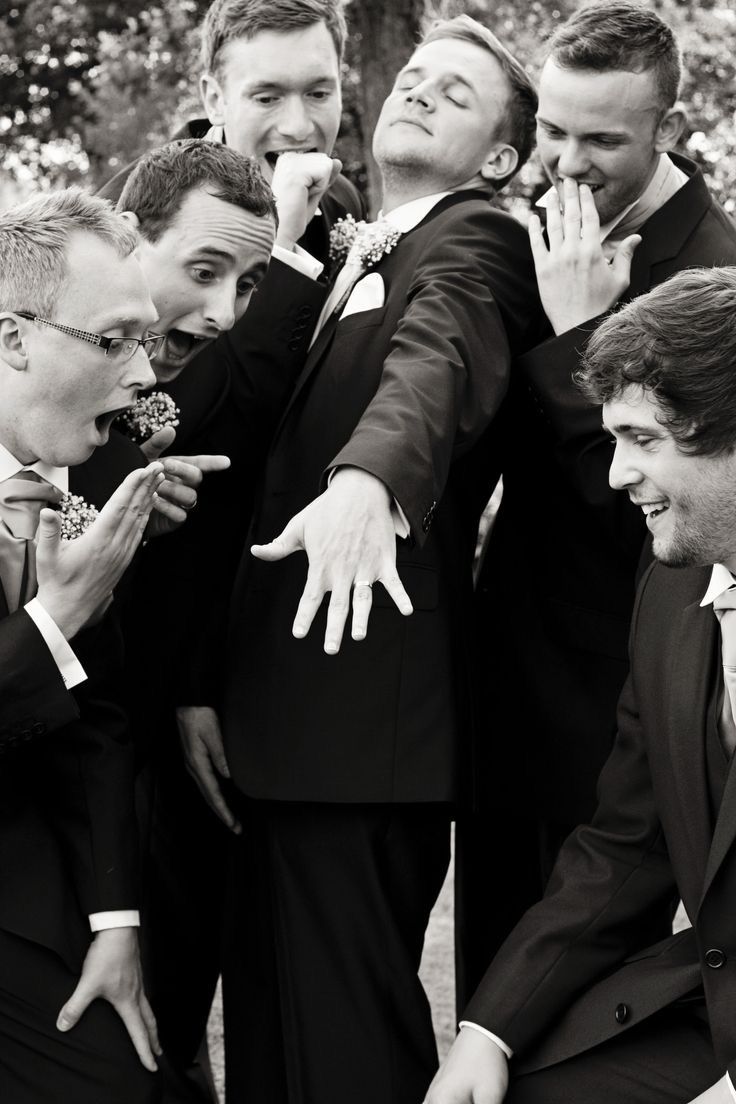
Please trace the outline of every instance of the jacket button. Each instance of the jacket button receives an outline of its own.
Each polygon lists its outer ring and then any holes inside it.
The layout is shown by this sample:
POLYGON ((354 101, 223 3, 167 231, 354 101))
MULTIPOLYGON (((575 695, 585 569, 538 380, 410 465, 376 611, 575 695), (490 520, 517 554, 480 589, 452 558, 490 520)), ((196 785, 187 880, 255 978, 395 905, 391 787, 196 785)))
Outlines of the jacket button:
POLYGON ((628 1005, 624 1003, 620 1003, 616 1007, 614 1015, 615 1015, 615 1019, 618 1024, 623 1025, 628 1020, 630 1012, 628 1005))
POLYGON ((299 350, 301 343, 301 341, 292 339, 288 344, 289 350, 294 351, 299 350))
POLYGON ((313 309, 306 305, 301 307, 297 313, 297 317, 300 319, 310 319, 313 314, 313 309))
POLYGON ((39 736, 46 734, 47 727, 45 723, 40 721, 34 723, 31 728, 32 735, 39 736))
POLYGON ((708 950, 705 954, 705 961, 708 966, 713 969, 719 969, 726 963, 726 956, 722 950, 713 948, 708 950))

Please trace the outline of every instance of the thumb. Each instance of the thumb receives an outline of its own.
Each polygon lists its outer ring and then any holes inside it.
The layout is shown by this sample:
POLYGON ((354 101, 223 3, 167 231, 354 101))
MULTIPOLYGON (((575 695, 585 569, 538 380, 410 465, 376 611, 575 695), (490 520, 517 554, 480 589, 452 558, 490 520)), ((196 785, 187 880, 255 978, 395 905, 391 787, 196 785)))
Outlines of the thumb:
POLYGON ((297 518, 293 518, 287 525, 280 535, 268 544, 251 546, 251 552, 256 558, 270 562, 278 561, 303 548, 304 546, 301 534, 302 527, 297 518))
POLYGON ((328 186, 328 188, 332 186, 341 172, 343 166, 341 160, 333 157, 332 160, 332 166, 328 186))
POLYGON ((176 437, 176 431, 172 426, 167 426, 153 433, 149 439, 139 446, 141 451, 147 460, 150 461, 157 459, 163 452, 172 446, 176 437))
POLYGON ((89 988, 82 977, 72 995, 62 1008, 57 1019, 56 1026, 59 1031, 67 1031, 75 1026, 93 999, 95 995, 89 988))
POLYGON ((46 507, 41 510, 39 518, 38 537, 38 542, 39 551, 42 545, 45 554, 53 553, 58 548, 61 538, 61 518, 58 512, 46 507))
POLYGON ((620 277, 625 277, 628 285, 631 265, 634 253, 642 239, 640 235, 634 234, 626 238, 619 246, 614 256, 612 263, 612 268, 620 277))

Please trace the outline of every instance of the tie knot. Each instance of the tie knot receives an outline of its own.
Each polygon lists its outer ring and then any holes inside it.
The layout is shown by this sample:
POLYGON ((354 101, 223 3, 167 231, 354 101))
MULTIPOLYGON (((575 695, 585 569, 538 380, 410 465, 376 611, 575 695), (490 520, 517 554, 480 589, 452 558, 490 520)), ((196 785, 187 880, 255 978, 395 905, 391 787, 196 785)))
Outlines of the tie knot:
POLYGON ((39 521, 40 511, 44 506, 58 503, 62 497, 61 492, 34 472, 22 471, 15 476, 0 482, 0 517, 12 535, 19 539, 31 540, 35 537, 39 521))

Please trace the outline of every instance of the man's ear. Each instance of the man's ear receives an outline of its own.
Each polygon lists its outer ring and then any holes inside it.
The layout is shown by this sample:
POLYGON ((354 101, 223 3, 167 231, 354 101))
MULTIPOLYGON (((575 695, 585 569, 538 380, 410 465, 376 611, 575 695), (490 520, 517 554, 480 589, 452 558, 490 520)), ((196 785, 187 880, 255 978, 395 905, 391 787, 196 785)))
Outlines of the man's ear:
POLYGON ((655 134, 655 149, 657 153, 667 152, 675 148, 687 123, 687 115, 684 106, 677 102, 673 107, 668 110, 659 122, 655 134))
POLYGON ((503 180, 514 172, 519 162, 519 155, 516 149, 507 143, 499 143, 493 147, 480 171, 483 178, 489 181, 503 180))
POLYGON ((26 371, 28 362, 28 356, 25 339, 16 316, 9 312, 0 313, 0 358, 6 362, 9 366, 17 371, 26 371))
POLYGON ((225 121, 225 97, 218 81, 212 74, 206 73, 200 76, 200 93, 204 108, 210 123, 214 126, 223 126, 225 121))

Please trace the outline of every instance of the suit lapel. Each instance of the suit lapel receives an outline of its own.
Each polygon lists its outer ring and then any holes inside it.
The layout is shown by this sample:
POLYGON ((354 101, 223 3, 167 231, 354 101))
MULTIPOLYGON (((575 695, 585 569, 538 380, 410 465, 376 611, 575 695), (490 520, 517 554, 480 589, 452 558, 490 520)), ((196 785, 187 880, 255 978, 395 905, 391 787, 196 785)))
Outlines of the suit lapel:
POLYGON ((673 638, 674 654, 672 659, 669 721, 670 749, 676 790, 682 813, 683 836, 692 854, 693 870, 699 872, 705 869, 710 843, 710 824, 706 769, 706 729, 709 692, 715 652, 717 625, 710 608, 701 608, 697 600, 682 611, 679 635, 673 638))

